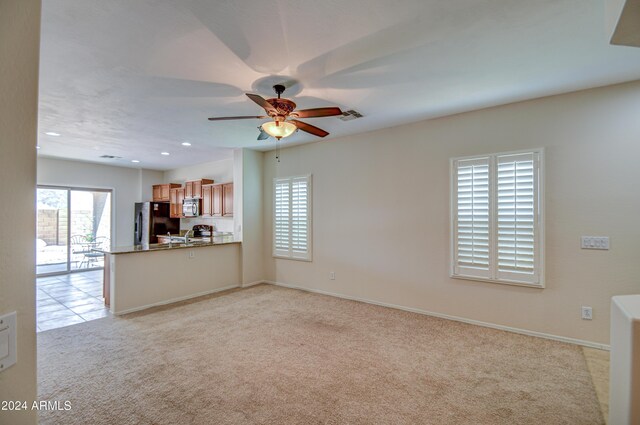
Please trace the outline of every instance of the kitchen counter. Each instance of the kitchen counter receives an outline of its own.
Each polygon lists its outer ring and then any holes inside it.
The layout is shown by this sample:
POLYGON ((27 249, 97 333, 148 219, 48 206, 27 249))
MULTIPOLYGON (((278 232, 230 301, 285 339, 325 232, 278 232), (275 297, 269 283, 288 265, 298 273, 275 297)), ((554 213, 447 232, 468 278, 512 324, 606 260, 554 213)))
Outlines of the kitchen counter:
POLYGON ((186 243, 154 244, 143 246, 121 247, 102 251, 105 255, 104 280, 104 291, 105 303, 109 305, 112 313, 118 315, 204 295, 240 286, 242 280, 241 259, 241 243, 232 236, 220 236, 211 240, 186 243), (140 256, 135 253, 146 253, 140 256))
POLYGON ((237 244, 242 243, 233 236, 219 236, 221 237, 207 238, 202 238, 203 240, 196 241, 188 243, 178 243, 150 244, 146 244, 134 246, 114 247, 114 248, 102 250, 96 249, 94 250, 107 254, 112 254, 114 255, 156 251, 167 250, 204 247, 210 246, 230 244, 237 244))

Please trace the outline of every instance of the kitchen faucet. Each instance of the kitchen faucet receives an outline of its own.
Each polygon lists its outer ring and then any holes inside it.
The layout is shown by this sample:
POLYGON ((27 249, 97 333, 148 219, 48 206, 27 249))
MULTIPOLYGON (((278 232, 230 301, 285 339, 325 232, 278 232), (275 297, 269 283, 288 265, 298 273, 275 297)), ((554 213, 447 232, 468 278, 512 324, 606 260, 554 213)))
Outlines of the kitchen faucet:
POLYGON ((187 230, 184 236, 185 242, 185 244, 188 244, 189 242, 189 234, 193 231, 190 229, 188 230, 187 230))

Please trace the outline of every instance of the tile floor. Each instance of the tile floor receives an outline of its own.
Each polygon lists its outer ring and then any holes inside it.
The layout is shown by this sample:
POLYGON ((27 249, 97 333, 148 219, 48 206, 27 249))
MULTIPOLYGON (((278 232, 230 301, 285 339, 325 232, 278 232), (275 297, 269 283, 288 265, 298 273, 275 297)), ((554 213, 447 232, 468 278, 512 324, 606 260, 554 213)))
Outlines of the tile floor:
POLYGON ((37 278, 36 282, 37 292, 37 328, 39 332, 71 325, 104 317, 110 316, 109 310, 105 308, 102 296, 103 274, 102 270, 91 271, 62 275, 37 278))

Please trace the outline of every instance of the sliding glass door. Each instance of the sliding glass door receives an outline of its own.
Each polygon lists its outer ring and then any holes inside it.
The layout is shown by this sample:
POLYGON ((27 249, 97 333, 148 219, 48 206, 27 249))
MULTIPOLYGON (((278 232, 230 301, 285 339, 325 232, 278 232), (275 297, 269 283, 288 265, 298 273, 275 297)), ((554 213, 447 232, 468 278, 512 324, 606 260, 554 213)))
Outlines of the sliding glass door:
POLYGON ((69 193, 68 189, 46 188, 37 188, 37 213, 36 246, 37 274, 50 273, 68 272, 69 255, 68 248, 68 230, 69 193))
POLYGON ((111 248, 111 190, 105 190, 39 186, 37 190, 37 247, 36 266, 38 275, 56 274, 96 269, 103 267, 105 257, 95 249, 111 248))

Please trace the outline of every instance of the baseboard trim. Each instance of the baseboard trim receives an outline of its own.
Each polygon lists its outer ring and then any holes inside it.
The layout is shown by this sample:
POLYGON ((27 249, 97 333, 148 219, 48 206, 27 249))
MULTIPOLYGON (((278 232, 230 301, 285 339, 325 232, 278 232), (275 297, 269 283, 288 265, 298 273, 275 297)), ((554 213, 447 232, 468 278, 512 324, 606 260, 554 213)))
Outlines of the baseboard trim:
POLYGON ((246 288, 254 286, 260 284, 265 283, 265 281, 261 280, 257 281, 256 281, 244 284, 241 285, 242 288, 246 288))
POLYGON ((416 308, 408 307, 387 303, 341 294, 315 289, 306 288, 301 286, 272 281, 264 281, 264 283, 294 289, 331 296, 344 299, 361 302, 430 316, 485 327, 520 334, 552 340, 563 342, 576 345, 610 351, 610 345, 598 343, 588 341, 545 333, 485 322, 462 317, 433 312, 416 308))
POLYGON ((133 308, 118 312, 111 312, 116 316, 118 316, 140 311, 155 307, 161 306, 174 303, 191 299, 215 293, 237 288, 242 287, 239 285, 230 285, 224 287, 185 296, 150 304, 138 307, 133 308))

